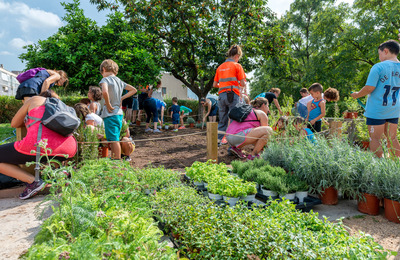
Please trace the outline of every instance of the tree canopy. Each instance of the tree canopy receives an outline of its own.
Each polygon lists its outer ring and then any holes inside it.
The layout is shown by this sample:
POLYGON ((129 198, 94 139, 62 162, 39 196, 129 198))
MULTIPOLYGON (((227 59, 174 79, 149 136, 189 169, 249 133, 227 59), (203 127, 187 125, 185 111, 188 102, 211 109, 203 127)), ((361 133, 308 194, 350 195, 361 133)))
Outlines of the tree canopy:
POLYGON ((50 69, 60 69, 64 70, 68 73, 70 80, 70 89, 77 90, 86 91, 88 86, 93 85, 97 85, 101 78, 99 71, 99 66, 104 59, 113 59, 119 66, 119 72, 118 76, 123 80, 132 85, 147 84, 154 84, 159 76, 161 69, 159 62, 159 58, 151 51, 154 47, 145 34, 134 32, 128 22, 124 19, 123 14, 117 12, 109 16, 106 25, 99 27, 96 22, 84 16, 83 10, 79 6, 79 1, 76 0, 72 3, 62 3, 66 11, 66 15, 62 18, 67 24, 60 28, 57 33, 45 40, 41 40, 36 44, 26 46, 27 52, 20 55, 21 59, 26 61, 27 68, 38 67, 44 67, 50 69))
POLYGON ((232 44, 240 44, 243 48, 244 54, 241 63, 246 71, 250 71, 257 67, 263 62, 261 53, 268 54, 278 53, 284 42, 276 25, 276 18, 267 6, 267 0, 233 0, 219 1, 207 0, 203 1, 185 0, 172 1, 168 0, 118 0, 114 1, 96 0, 90 0, 100 9, 109 8, 115 10, 122 10, 136 31, 143 31, 157 46, 157 50, 161 57, 161 66, 195 93, 199 98, 204 96, 210 91, 217 66, 225 60, 225 54, 232 44))

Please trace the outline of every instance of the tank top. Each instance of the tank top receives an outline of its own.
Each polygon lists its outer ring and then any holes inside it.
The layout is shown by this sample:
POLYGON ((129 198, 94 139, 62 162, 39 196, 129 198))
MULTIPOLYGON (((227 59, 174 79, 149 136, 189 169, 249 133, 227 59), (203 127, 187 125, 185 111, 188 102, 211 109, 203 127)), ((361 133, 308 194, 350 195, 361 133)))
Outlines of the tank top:
MULTIPOLYGON (((315 102, 313 98, 311 106, 311 111, 309 113, 309 121, 310 121, 316 118, 320 115, 321 115, 321 109, 319 105, 321 104, 319 103, 323 101, 323 99, 319 100, 320 101, 315 102)), ((321 121, 321 119, 320 119, 317 121, 321 121)))
POLYGON ((211 110, 212 110, 216 107, 217 103, 217 102, 218 101, 213 98, 208 98, 211 102, 211 110))
POLYGON ((261 126, 261 124, 256 115, 253 109, 247 117, 244 122, 238 122, 234 120, 232 120, 227 130, 226 129, 226 133, 231 134, 236 134, 243 131, 247 129, 255 128, 261 126))
MULTIPOLYGON (((77 143, 74 137, 72 136, 65 137, 51 130, 44 126, 42 126, 42 140, 47 138, 48 142, 47 147, 51 149, 50 156, 62 156, 66 153, 69 157, 69 158, 74 156, 77 150, 77 143)), ((27 135, 20 141, 14 142, 14 148, 20 153, 28 155, 36 155, 31 153, 32 149, 35 152, 37 148, 35 145, 37 142, 37 136, 40 122, 37 122, 31 126, 27 130, 27 135)), ((29 116, 38 118, 42 118, 43 114, 45 110, 45 105, 31 109, 28 113, 29 116)), ((25 123, 26 126, 33 122, 33 119, 28 119, 25 123)), ((41 155, 44 155, 45 153, 43 149, 41 149, 41 155)))
POLYGON ((93 103, 97 105, 97 108, 95 112, 96 115, 100 115, 101 113, 101 106, 99 102, 95 101, 91 101, 91 103, 93 103))

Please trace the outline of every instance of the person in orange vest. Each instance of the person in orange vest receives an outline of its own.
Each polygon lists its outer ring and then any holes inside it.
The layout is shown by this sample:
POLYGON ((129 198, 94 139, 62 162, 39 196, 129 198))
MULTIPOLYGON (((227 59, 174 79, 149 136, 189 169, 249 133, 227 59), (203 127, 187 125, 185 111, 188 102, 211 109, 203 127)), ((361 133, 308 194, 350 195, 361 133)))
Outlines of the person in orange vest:
MULTIPOLYGON (((219 88, 218 94, 219 96, 218 100, 219 116, 218 131, 226 131, 229 124, 228 112, 239 102, 242 88, 245 88, 245 73, 242 67, 238 62, 242 55, 242 51, 239 45, 232 45, 227 54, 228 57, 224 63, 223 63, 217 68, 215 77, 214 78, 213 87, 219 88)), ((224 143, 228 143, 223 141, 224 134, 218 134, 218 138, 221 144, 224 143)))

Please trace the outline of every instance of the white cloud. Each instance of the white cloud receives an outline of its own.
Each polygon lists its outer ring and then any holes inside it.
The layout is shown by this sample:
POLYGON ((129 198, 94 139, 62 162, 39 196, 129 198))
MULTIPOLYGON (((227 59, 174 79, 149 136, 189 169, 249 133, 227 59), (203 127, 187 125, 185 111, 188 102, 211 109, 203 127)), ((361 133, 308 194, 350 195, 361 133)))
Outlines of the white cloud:
POLYGON ((20 38, 15 38, 13 39, 9 42, 9 44, 10 46, 16 49, 22 49, 22 47, 26 45, 33 44, 33 42, 31 41, 26 41, 20 38))
POLYGON ((1 50, 0 55, 5 55, 10 56, 8 55, 13 55, 13 53, 6 51, 2 51, 1 50))
POLYGON ((0 11, 5 11, 9 14, 15 15, 15 18, 20 25, 23 31, 27 32, 33 29, 52 29, 60 27, 62 24, 61 20, 56 14, 42 10, 30 7, 24 3, 20 2, 14 2, 11 4, 7 3, 2 0, 0 0, 0 11))

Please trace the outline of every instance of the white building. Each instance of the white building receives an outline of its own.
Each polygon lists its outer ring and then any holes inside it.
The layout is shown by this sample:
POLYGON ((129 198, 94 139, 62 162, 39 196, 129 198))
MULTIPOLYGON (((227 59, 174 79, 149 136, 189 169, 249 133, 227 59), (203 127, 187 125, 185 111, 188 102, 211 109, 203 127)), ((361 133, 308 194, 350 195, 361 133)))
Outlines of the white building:
POLYGON ((15 96, 19 83, 16 79, 17 75, 11 72, 4 69, 2 63, 0 66, 0 95, 15 96))
POLYGON ((171 73, 164 72, 162 75, 161 79, 162 85, 162 94, 163 98, 168 98, 177 97, 179 101, 180 100, 195 99, 197 100, 197 96, 179 80, 174 77, 171 73))

